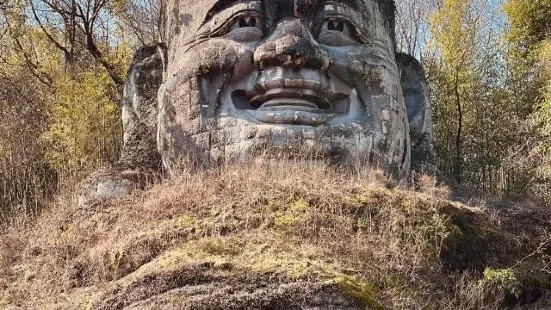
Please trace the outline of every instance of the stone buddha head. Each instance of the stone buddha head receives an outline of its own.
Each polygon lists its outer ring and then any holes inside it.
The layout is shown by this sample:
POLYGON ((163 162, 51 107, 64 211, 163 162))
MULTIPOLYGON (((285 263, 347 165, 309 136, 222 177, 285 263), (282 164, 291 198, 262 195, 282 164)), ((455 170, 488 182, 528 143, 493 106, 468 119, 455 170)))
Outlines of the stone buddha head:
POLYGON ((394 0, 161 0, 161 43, 141 48, 135 54, 126 85, 122 111, 124 143, 120 161, 111 168, 98 170, 83 183, 79 201, 85 203, 96 199, 123 195, 137 187, 142 188, 158 177, 178 175, 181 170, 225 163, 250 161, 256 158, 297 158, 326 161, 353 168, 372 167, 396 178, 407 176, 411 169, 430 173, 434 156, 431 141, 432 124, 426 82, 421 64, 412 57, 395 52, 394 15, 394 0))
POLYGON ((394 4, 392 0, 270 0, 226 1, 166 0, 163 5, 162 20, 164 51, 163 79, 158 91, 157 146, 165 171, 174 175, 182 166, 212 163, 246 161, 258 156, 310 156, 353 167, 369 165, 399 177, 405 175, 410 167, 410 145, 408 116, 401 86, 401 78, 395 54, 394 31, 394 4))

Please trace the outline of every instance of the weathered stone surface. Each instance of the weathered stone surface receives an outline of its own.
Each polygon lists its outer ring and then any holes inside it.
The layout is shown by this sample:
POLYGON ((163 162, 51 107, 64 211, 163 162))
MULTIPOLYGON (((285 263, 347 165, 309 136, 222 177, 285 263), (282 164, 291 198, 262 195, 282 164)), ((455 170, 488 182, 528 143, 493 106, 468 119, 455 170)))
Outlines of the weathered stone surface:
MULTIPOLYGON (((124 149, 121 160, 125 165, 162 171, 165 176, 176 176, 185 170, 232 162, 246 162, 257 156, 313 158, 352 168, 372 166, 396 178, 407 177, 413 163, 415 170, 432 171, 424 165, 432 160, 430 103, 421 66, 414 59, 395 54, 394 17, 394 2, 390 0, 370 0, 336 1, 308 0, 218 1, 167 0, 162 2, 162 44, 143 48, 137 52, 129 73, 123 110, 124 133, 124 149)), ((124 193, 118 189, 109 192, 124 193)))
POLYGON ((165 79, 159 93, 160 98, 158 146, 168 175, 177 175, 183 167, 206 165, 215 162, 246 161, 261 154, 268 156, 314 156, 352 167, 372 165, 398 177, 406 176, 410 163, 409 128, 400 83, 400 76, 395 58, 392 5, 390 1, 353 1, 349 4, 319 1, 209 1, 203 2, 170 0, 165 3, 165 37, 168 61, 165 79), (212 139, 213 131, 218 137, 212 139))
POLYGON ((160 157, 156 145, 157 121, 157 92, 162 81, 163 67, 163 45, 154 45, 141 48, 135 53, 133 61, 128 72, 128 79, 125 86, 122 110, 122 118, 124 130, 123 141, 124 142, 120 160, 113 167, 103 168, 93 173, 81 184, 76 196, 79 204, 83 205, 93 203, 99 200, 123 196, 137 188, 143 189, 149 184, 160 179, 161 174, 160 157))
POLYGON ((100 169, 92 174, 85 180, 81 184, 76 196, 77 203, 80 205, 91 205, 106 199, 120 197, 125 195, 136 189, 145 189, 148 185, 161 181, 161 176, 158 169, 149 169, 146 167, 140 167, 120 162, 112 167, 100 169))
POLYGON ((431 174, 435 172, 435 154, 432 142, 432 138, 433 128, 431 103, 427 83, 422 65, 413 57, 409 55, 401 53, 397 53, 396 57, 401 73, 401 84, 407 111, 410 130, 411 150, 411 169, 414 171, 431 174))
POLYGON ((164 45, 160 45, 146 46, 140 49, 135 53, 134 58, 128 73, 128 79, 126 83, 125 88, 122 110, 122 118, 124 130, 124 141, 123 150, 121 156, 121 161, 135 166, 160 170, 160 156, 157 150, 156 136, 157 132, 157 114, 158 110, 157 95, 163 76, 163 61, 164 45))
POLYGON ((187 266, 181 270, 160 275, 154 278, 138 279, 127 286, 118 287, 99 297, 92 307, 94 309, 161 309, 225 310, 229 309, 238 310, 302 309, 317 310, 358 310, 363 308, 360 302, 352 297, 336 284, 330 284, 313 281, 307 279, 291 280, 285 276, 276 274, 228 276, 214 270, 207 264, 194 266, 187 266))

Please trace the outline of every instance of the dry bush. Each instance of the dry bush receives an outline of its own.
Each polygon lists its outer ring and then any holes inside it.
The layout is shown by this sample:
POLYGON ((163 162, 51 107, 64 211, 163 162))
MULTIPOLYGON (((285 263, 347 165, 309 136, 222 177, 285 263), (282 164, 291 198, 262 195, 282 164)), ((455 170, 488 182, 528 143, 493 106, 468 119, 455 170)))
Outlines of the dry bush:
POLYGON ((498 309, 502 308, 503 301, 505 297, 504 292, 498 288, 491 290, 475 275, 466 273, 457 275, 455 282, 455 286, 452 293, 449 295, 444 297, 442 309, 489 310, 498 309))
POLYGON ((36 82, 23 71, 20 75, 13 77, 4 77, 1 64, 0 66, 0 126, 0 226, 7 221, 12 221, 14 216, 20 213, 28 214, 37 212, 56 189, 56 175, 46 161, 43 147, 40 142, 40 136, 47 126, 47 108, 43 98, 46 94, 46 90, 41 87, 30 87, 29 85, 36 82))
POLYGON ((444 185, 440 184, 435 176, 428 175, 424 174, 419 175, 414 172, 410 180, 412 180, 411 185, 414 189, 421 192, 431 196, 436 197, 443 199, 451 199, 451 192, 450 188, 444 185))

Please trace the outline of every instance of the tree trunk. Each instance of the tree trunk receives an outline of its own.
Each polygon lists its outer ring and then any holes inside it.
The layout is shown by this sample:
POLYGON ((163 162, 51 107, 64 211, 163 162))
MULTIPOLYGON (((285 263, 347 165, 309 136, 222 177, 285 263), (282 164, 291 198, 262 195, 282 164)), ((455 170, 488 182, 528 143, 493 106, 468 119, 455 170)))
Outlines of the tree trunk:
POLYGON ((457 184, 461 184, 462 180, 463 165, 462 160, 462 140, 463 112, 459 90, 459 70, 456 70, 455 80, 454 85, 454 91, 457 111, 458 113, 458 125, 455 140, 455 151, 454 174, 454 179, 457 184))

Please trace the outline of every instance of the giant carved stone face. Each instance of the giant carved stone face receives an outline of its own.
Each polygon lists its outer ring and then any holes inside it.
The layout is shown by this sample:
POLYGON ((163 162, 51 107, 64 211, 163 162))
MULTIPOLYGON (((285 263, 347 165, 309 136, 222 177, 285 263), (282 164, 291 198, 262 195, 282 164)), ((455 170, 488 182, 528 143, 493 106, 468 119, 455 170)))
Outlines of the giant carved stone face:
POLYGON ((143 188, 160 177, 178 175, 180 170, 230 162, 247 162, 257 158, 295 158, 327 161, 354 168, 369 167, 382 169, 387 175, 399 178, 406 176, 409 171, 434 172, 434 152, 431 141, 432 125, 426 80, 421 64, 411 56, 395 53, 394 34, 394 0, 267 0, 261 1, 201 0, 162 0, 162 42, 155 45, 142 47, 135 53, 126 84, 122 112, 124 144, 120 160, 111 167, 98 170, 85 180, 78 193, 79 204, 87 205, 97 200, 123 195, 136 188, 143 188))
POLYGON ((246 161, 257 156, 309 156, 355 167, 371 165, 397 177, 407 174, 410 164, 409 126, 400 81, 400 74, 394 51, 393 2, 389 0, 266 0, 262 1, 168 0, 163 7, 163 33, 167 48, 163 78, 159 91, 159 105, 157 131, 157 145, 164 167, 169 174, 176 174, 183 165, 246 161))

